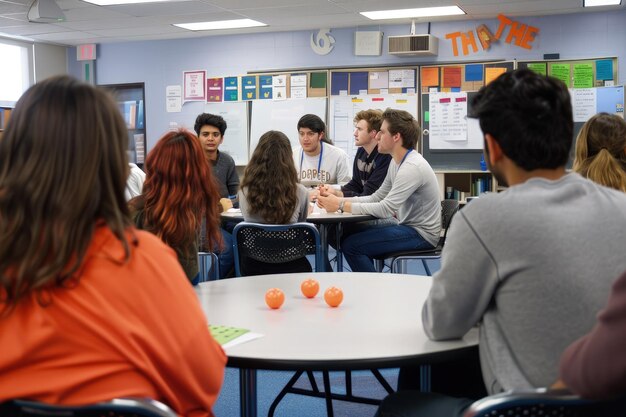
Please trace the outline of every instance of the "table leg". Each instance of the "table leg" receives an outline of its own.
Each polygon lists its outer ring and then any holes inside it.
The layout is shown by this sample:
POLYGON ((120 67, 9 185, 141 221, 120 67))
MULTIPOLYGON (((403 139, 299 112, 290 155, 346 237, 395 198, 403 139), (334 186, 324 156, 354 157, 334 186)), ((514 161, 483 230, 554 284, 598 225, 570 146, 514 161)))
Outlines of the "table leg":
POLYGON ((255 369, 240 369, 240 413, 241 417, 257 417, 257 375, 255 369))
POLYGON ((327 226, 325 223, 321 223, 319 228, 320 236, 320 241, 322 261, 322 265, 316 265, 317 271, 328 272, 333 272, 331 271, 326 271, 326 263, 328 259, 328 249, 327 226))
POLYGON ((342 222, 339 222, 336 227, 336 256, 337 268, 337 272, 343 272, 343 257, 341 249, 342 222))

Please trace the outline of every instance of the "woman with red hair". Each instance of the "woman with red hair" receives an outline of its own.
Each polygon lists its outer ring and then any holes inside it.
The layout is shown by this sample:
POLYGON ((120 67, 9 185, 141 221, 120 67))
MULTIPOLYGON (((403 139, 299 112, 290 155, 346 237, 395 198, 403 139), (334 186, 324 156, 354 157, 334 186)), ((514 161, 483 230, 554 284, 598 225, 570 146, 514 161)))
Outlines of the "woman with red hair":
POLYGON ((182 129, 165 134, 158 142, 146 159, 146 179, 143 186, 142 194, 129 202, 132 217, 137 227, 151 232, 175 250, 179 261, 192 285, 197 283, 199 276, 198 254, 200 243, 201 228, 205 228, 202 235, 206 236, 206 247, 213 248, 222 244, 219 229, 219 192, 199 141, 193 133, 182 129))

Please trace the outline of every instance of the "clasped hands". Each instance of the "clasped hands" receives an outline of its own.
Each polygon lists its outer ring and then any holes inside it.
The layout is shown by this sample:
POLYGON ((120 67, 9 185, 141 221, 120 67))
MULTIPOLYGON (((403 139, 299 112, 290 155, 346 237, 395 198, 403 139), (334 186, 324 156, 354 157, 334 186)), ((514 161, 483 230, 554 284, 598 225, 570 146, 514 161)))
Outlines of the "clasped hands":
POLYGON ((322 184, 317 187, 316 192, 316 201, 318 206, 325 209, 329 213, 335 212, 338 210, 340 203, 341 199, 338 195, 342 192, 333 188, 326 184, 322 184))

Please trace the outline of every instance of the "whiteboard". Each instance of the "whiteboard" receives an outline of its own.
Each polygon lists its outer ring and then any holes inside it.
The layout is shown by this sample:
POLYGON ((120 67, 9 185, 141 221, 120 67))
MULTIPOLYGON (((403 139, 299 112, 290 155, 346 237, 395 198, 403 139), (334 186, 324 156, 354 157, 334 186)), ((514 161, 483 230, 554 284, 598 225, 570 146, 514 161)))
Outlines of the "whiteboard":
POLYGON ((324 96, 319 98, 294 99, 286 100, 257 100, 252 102, 250 138, 250 155, 254 151, 261 135, 270 130, 275 130, 280 131, 287 135, 293 148, 299 146, 299 140, 297 128, 297 124, 300 118, 306 114, 317 114, 322 120, 326 122, 326 112, 327 100, 324 96))
POLYGON ((353 120, 355 115, 360 111, 370 109, 379 109, 383 111, 387 108, 399 109, 407 111, 417 119, 417 95, 413 94, 402 94, 382 95, 337 96, 331 96, 330 101, 330 125, 329 130, 330 136, 334 141, 334 145, 346 151, 349 158, 349 166, 352 166, 352 162, 358 148, 354 143, 354 125, 353 120))
POLYGON ((236 165, 246 165, 249 159, 248 150, 248 113, 247 102, 244 101, 240 102, 206 103, 204 112, 219 115, 224 118, 227 124, 227 128, 224 137, 223 143, 220 145, 219 150, 230 155, 234 160, 236 165))

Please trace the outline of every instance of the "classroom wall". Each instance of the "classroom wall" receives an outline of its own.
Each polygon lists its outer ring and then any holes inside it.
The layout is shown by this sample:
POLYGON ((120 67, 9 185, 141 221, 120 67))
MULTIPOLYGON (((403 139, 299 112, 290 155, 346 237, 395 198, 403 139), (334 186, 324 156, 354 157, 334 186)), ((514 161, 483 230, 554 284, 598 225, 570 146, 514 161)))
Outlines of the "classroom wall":
POLYGON ((68 74, 67 54, 71 51, 76 55, 75 50, 61 46, 38 43, 34 43, 34 56, 35 82, 38 82, 46 78, 56 75, 68 74))
MULTIPOLYGON (((445 39, 445 34, 458 31, 469 31, 484 23, 494 34, 498 26, 497 19, 432 23, 430 33, 439 38, 439 55, 434 57, 400 57, 387 54, 387 35, 405 35, 410 33, 410 25, 378 26, 332 29, 331 34, 336 39, 334 51, 324 56, 315 55, 309 44, 312 31, 283 32, 170 40, 104 44, 99 45, 96 67, 96 79, 98 84, 145 82, 146 98, 147 148, 151 149, 162 134, 173 124, 191 128, 197 114, 203 111, 205 103, 193 102, 185 104, 181 113, 166 113, 165 92, 166 85, 182 85, 182 70, 206 69, 208 76, 241 75, 249 71, 280 70, 299 68, 322 68, 362 66, 411 65, 447 62, 480 61, 506 59, 531 60, 542 59, 544 53, 560 53, 561 59, 573 59, 612 56, 618 56, 619 83, 626 83, 626 16, 626 10, 616 12, 586 13, 537 17, 510 17, 523 23, 540 28, 540 32, 533 44, 533 49, 528 50, 500 41, 489 50, 458 57, 453 56, 451 43, 445 39), (376 57, 353 56, 355 30, 380 30, 384 32, 383 55, 376 57)), ((68 48, 68 72, 81 77, 80 65, 76 60, 75 48, 68 48)), ((427 33, 427 24, 416 24, 416 34, 427 33)))

